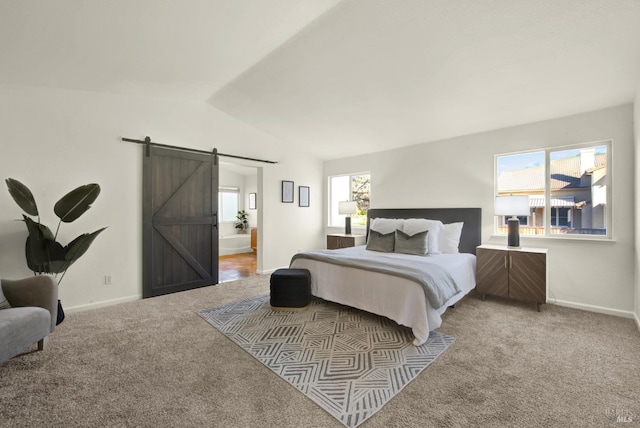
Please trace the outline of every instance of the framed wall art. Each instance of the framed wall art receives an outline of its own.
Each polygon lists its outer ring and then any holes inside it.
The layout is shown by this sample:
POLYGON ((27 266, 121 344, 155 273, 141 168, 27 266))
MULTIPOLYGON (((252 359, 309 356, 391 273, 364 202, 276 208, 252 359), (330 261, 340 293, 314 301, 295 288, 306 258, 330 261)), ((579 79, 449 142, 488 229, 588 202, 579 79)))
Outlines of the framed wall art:
POLYGON ((283 180, 282 183, 282 202, 285 203, 293 203, 294 201, 294 183, 293 181, 289 181, 283 180))
POLYGON ((310 197, 310 188, 307 186, 299 186, 299 206, 302 207, 309 207, 310 205, 309 199, 310 197))

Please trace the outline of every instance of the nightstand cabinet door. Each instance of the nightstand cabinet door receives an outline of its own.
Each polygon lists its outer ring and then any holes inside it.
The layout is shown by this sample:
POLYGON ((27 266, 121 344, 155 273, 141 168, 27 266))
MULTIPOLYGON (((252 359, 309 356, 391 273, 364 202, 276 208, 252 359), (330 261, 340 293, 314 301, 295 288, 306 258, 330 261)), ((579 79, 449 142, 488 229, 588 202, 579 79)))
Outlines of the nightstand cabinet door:
POLYGON ((546 250, 540 249, 511 249, 488 245, 483 245, 476 248, 476 278, 477 290, 483 297, 487 294, 505 297, 518 300, 536 303, 539 311, 541 304, 546 303, 546 279, 547 275, 546 260, 546 250))
POLYGON ((355 236, 327 235, 327 249, 335 249, 346 248, 355 246, 355 236))
POLYGON ((509 281, 508 258, 509 252, 500 250, 478 248, 476 252, 477 262, 476 277, 477 291, 483 294, 488 294, 507 297, 509 296, 509 281))
POLYGON ((546 254, 542 253, 531 253, 527 252, 511 251, 509 253, 511 260, 509 274, 509 297, 520 300, 538 303, 546 303, 546 254))

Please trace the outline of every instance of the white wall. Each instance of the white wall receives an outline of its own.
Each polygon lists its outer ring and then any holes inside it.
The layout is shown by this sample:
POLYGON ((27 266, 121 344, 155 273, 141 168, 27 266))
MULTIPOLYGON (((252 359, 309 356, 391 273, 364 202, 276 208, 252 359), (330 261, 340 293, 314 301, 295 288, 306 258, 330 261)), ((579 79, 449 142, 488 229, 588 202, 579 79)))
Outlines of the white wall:
POLYGON ((323 245, 324 231, 322 224, 323 201, 322 194, 322 163, 310 157, 306 158, 286 154, 278 165, 259 169, 258 182, 263 182, 262 191, 258 191, 258 206, 264 214, 260 216, 262 220, 258 225, 258 261, 262 256, 263 268, 258 266, 259 273, 268 273, 279 267, 287 267, 291 258, 295 252, 319 248, 323 245), (281 203, 281 180, 294 181, 294 203, 281 203), (310 186, 310 207, 299 207, 298 186, 310 186))
POLYGON ((249 209, 249 193, 257 193, 258 184, 257 181, 257 170, 255 175, 248 175, 244 176, 244 181, 243 185, 244 190, 243 201, 243 207, 246 211, 250 227, 257 227, 258 219, 258 210, 256 204, 256 209, 249 209))
MULTIPOLYGON (((34 193, 46 224, 54 225, 53 203, 65 193, 80 184, 95 182, 101 185, 102 193, 89 211, 74 223, 62 225, 61 240, 66 243, 78 234, 108 226, 85 255, 69 270, 60 287, 60 296, 67 310, 83 308, 139 298, 142 289, 141 210, 142 174, 142 147, 120 141, 120 137, 141 138, 149 134, 157 142, 209 150, 216 146, 221 152, 278 161, 276 165, 261 164, 259 202, 264 211, 262 249, 258 257, 258 269, 265 272, 286 265, 296 249, 317 247, 322 241, 320 200, 316 200, 310 209, 280 203, 280 180, 292 180, 320 188, 322 181, 322 162, 296 153, 294 149, 208 106, 167 100, 31 87, 0 86, 0 169, 3 178, 16 178, 28 185, 34 193), (112 275, 113 285, 103 285, 105 274, 112 275)), ((14 221, 21 217, 21 212, 6 190, 0 190, 0 277, 13 278, 31 275, 24 262, 24 242, 27 232, 23 223, 14 221)))
POLYGON ((635 252, 634 223, 633 108, 631 104, 604 110, 429 143, 362 156, 325 162, 324 168, 325 182, 328 176, 356 171, 370 171, 372 182, 371 199, 373 208, 408 207, 480 207, 483 211, 482 242, 505 243, 505 237, 491 237, 493 229, 494 169, 494 155, 504 153, 609 139, 613 140, 613 157, 612 186, 614 206, 613 230, 615 242, 611 243, 528 238, 521 239, 523 245, 548 248, 549 289, 548 302, 628 316, 634 311, 634 256, 635 252))
POLYGON ((635 249, 634 253, 635 257, 635 321, 640 330, 640 83, 639 81, 634 104, 634 127, 635 131, 634 135, 635 139, 634 163, 635 169, 635 216, 636 220, 635 249))

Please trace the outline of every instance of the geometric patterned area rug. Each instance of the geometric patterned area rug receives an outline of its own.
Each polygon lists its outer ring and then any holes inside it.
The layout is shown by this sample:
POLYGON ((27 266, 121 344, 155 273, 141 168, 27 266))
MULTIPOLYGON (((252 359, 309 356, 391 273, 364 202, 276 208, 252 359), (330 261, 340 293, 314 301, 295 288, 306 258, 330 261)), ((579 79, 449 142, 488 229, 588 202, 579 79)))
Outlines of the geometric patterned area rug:
POLYGON ((269 303, 269 295, 263 295, 200 311, 199 315, 241 347, 348 427, 356 427, 380 409, 455 341, 453 337, 432 331, 426 343, 418 347, 412 345, 413 337, 410 329, 399 325, 390 319, 352 308, 314 298, 306 311, 298 312, 273 311, 269 303))

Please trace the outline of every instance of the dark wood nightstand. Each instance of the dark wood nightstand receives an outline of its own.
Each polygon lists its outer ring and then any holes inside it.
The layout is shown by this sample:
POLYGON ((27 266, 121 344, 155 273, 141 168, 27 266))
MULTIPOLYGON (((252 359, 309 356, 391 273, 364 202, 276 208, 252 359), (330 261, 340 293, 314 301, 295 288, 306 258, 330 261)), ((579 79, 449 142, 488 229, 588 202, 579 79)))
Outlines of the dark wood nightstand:
POLYGON ((357 235, 335 234, 327 234, 327 249, 336 249, 352 247, 365 244, 365 235, 357 235))
POLYGON ((486 294, 506 297, 518 300, 536 303, 538 311, 540 311, 540 305, 546 303, 547 273, 546 259, 547 255, 547 249, 531 248, 509 248, 504 246, 488 245, 477 246, 476 275, 477 292, 482 293, 483 300, 486 294))

